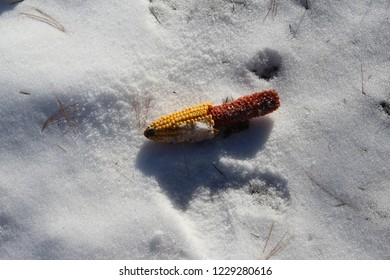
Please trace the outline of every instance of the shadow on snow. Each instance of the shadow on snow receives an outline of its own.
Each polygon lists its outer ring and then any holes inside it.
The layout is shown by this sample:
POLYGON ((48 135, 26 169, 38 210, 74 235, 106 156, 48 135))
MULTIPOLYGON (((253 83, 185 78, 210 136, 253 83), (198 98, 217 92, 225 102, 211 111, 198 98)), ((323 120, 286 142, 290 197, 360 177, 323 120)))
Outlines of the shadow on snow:
POLYGON ((272 120, 266 117, 249 122, 251 123, 249 129, 232 135, 224 139, 215 139, 198 143, 189 143, 169 144, 157 143, 149 141, 142 146, 137 156, 136 166, 146 175, 154 176, 162 190, 166 193, 173 203, 173 204, 182 209, 186 209, 194 193, 201 187, 209 189, 212 194, 230 187, 239 188, 249 184, 250 179, 261 179, 267 187, 274 187, 281 190, 286 195, 286 199, 289 199, 289 194, 287 190, 287 182, 281 176, 267 172, 263 173, 258 171, 257 166, 253 172, 241 169, 243 167, 232 167, 230 163, 223 163, 227 161, 220 161, 221 157, 242 160, 249 160, 264 149, 264 146, 268 139, 273 126, 272 120))
POLYGON ((9 3, 6 3, 0 2, 0 15, 4 12, 8 10, 9 10, 13 9, 16 5, 17 4, 21 2, 23 2, 23 0, 15 0, 13 1, 9 1, 9 3))

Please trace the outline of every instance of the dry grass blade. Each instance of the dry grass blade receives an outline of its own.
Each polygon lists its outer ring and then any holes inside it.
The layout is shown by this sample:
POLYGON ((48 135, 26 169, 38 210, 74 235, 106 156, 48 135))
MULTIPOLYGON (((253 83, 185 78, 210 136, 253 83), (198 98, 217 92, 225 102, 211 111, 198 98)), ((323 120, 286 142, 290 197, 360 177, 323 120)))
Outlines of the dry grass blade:
POLYGON ((116 172, 123 177, 132 183, 133 183, 135 182, 131 179, 117 168, 115 168, 116 172))
POLYGON ((265 260, 269 260, 274 256, 280 251, 286 247, 293 238, 293 236, 291 235, 286 231, 282 237, 275 246, 272 248, 266 256, 265 253, 272 235, 274 227, 275 222, 272 222, 264 245, 262 250, 261 255, 265 260))
POLYGON ((183 146, 185 145, 182 145, 183 149, 183 153, 186 169, 188 178, 190 176, 190 172, 189 167, 188 160, 185 147, 183 146))
POLYGON ((20 94, 27 95, 32 95, 28 92, 22 91, 19 91, 20 94))
POLYGON ((161 22, 154 11, 154 9, 153 8, 149 8, 149 10, 151 13, 155 18, 159 24, 163 24, 161 22))
POLYGON ((273 20, 276 16, 277 12, 277 4, 278 6, 277 0, 271 0, 269 9, 266 15, 263 20, 264 23, 265 21, 271 12, 272 16, 273 20))
POLYGON ((132 106, 135 113, 135 115, 137 126, 140 130, 142 126, 141 123, 141 105, 139 101, 137 100, 136 100, 132 102, 132 106))
POLYGON ((332 192, 328 190, 328 188, 320 183, 312 176, 307 172, 304 171, 304 172, 311 182, 318 187, 323 191, 336 200, 338 203, 339 204, 335 205, 337 207, 346 205, 347 206, 355 210, 359 210, 357 208, 351 205, 336 195, 332 192))
POLYGON ((67 106, 64 106, 60 100, 56 97, 58 102, 59 106, 58 110, 51 116, 46 120, 41 130, 42 131, 46 129, 50 124, 56 123, 60 121, 64 121, 67 125, 71 127, 75 125, 76 123, 75 119, 76 117, 72 115, 75 114, 77 110, 76 104, 75 103, 67 106))
POLYGON ((273 230, 274 225, 274 221, 273 221, 270 228, 267 238, 262 251, 261 255, 263 255, 266 249, 270 238, 273 230))
POLYGON ((361 92, 363 95, 367 95, 366 94, 364 91, 364 80, 363 69, 363 65, 361 65, 361 70, 360 68, 361 72, 361 92))
POLYGON ((67 150, 65 149, 61 146, 57 144, 56 146, 64 152, 67 153, 67 150))
POLYGON ((265 259, 268 260, 269 260, 279 251, 285 248, 293 238, 294 237, 287 232, 285 232, 285 233, 281 239, 279 241, 275 247, 270 252, 265 259), (284 240, 286 236, 287 238, 288 239, 284 240))
POLYGON ((291 24, 289 24, 290 33, 292 34, 294 38, 295 38, 301 25, 306 14, 308 9, 305 9, 304 13, 303 14, 298 23, 294 26, 291 24))
POLYGON ((147 119, 151 105, 152 98, 151 96, 147 96, 141 99, 135 100, 131 102, 135 115, 137 125, 138 129, 143 129, 145 128, 147 123, 147 119))
POLYGON ((36 15, 28 13, 20 13, 20 14, 28 17, 45 23, 59 30, 60 31, 65 33, 66 31, 63 25, 61 24, 51 16, 41 10, 37 8, 35 8, 33 9, 41 15, 36 15))
POLYGON ((221 176, 224 176, 224 174, 220 169, 215 163, 216 162, 212 162, 212 166, 216 169, 221 176))

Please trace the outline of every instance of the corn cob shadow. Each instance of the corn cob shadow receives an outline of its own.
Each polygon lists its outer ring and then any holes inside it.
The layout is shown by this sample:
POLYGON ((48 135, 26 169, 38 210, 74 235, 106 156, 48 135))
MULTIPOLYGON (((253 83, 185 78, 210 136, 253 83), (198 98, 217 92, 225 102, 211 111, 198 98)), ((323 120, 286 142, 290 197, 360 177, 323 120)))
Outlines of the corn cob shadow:
POLYGON ((173 204, 182 209, 186 209, 194 193, 200 188, 207 188, 214 192, 222 190, 231 185, 239 186, 243 186, 247 184, 249 179, 220 163, 221 157, 229 157, 234 159, 243 160, 252 158, 263 150, 264 146, 268 139, 273 126, 273 120, 267 117, 251 121, 249 129, 224 139, 219 138, 198 143, 183 143, 180 145, 168 145, 161 143, 146 142, 141 148, 137 156, 136 167, 146 175, 155 177, 160 187, 167 195, 172 200, 173 204))

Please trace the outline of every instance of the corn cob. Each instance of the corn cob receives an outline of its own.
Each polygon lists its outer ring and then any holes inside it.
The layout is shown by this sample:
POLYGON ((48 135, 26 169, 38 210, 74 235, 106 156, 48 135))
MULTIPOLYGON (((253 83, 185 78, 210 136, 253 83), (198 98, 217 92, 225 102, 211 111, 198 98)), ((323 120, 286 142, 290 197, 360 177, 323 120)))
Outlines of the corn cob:
POLYGON ((272 90, 258 92, 218 106, 214 106, 210 103, 205 103, 187 108, 183 110, 162 117, 152 122, 147 128, 144 133, 147 138, 159 142, 171 143, 184 142, 196 142, 212 138, 221 131, 231 126, 250 119, 268 114, 277 109, 280 105, 279 97, 276 91, 272 90))

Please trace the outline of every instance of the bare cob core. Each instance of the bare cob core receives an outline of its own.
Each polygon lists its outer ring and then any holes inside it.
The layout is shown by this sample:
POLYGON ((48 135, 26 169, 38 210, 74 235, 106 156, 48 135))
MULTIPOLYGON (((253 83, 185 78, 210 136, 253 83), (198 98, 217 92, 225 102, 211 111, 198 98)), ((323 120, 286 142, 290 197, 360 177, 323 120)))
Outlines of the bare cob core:
POLYGON ((183 142, 197 142, 212 138, 221 131, 225 131, 230 128, 247 121, 252 118, 262 116, 272 112, 277 109, 280 105, 279 97, 276 91, 272 90, 258 92, 218 106, 212 106, 211 103, 205 103, 193 106, 177 112, 161 117, 150 124, 144 132, 145 137, 158 142, 172 143, 183 142))

